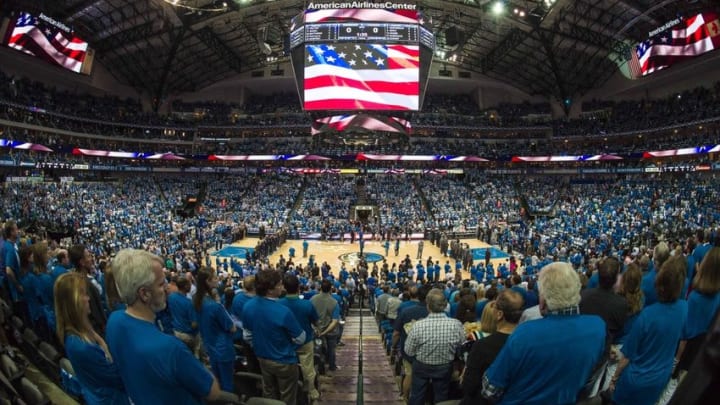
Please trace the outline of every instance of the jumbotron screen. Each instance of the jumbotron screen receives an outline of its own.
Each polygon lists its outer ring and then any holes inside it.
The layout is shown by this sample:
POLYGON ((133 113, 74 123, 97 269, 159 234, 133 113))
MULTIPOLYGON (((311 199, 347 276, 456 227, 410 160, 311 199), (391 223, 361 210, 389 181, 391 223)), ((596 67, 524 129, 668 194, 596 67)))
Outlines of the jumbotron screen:
POLYGON ((385 3, 339 4, 339 8, 329 8, 325 5, 310 3, 303 15, 304 26, 300 27, 296 18, 294 26, 295 30, 291 35, 291 48, 295 47, 293 54, 293 63, 304 110, 368 111, 417 111, 421 106, 424 70, 428 70, 432 54, 427 49, 434 47, 434 38, 423 33, 422 17, 413 4, 392 4, 390 8, 385 3))
POLYGON ((25 12, 19 12, 3 25, 7 25, 3 39, 3 45, 33 56, 77 73, 90 74, 92 61, 92 54, 87 42, 79 38, 70 27, 44 14, 38 16, 25 12))

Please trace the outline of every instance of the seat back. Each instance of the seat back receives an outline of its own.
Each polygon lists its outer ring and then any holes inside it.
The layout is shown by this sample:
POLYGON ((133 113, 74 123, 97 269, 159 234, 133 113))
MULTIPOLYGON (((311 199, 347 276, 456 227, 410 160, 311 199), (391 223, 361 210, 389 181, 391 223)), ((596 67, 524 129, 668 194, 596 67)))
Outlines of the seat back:
POLYGON ((35 347, 37 347, 40 342, 39 338, 32 329, 28 328, 27 328, 22 332, 23 341, 35 347))
POLYGON ((12 382, 16 380, 24 375, 24 370, 19 367, 8 355, 2 354, 0 357, 0 368, 5 376, 12 382))
POLYGON ((22 331, 24 328, 24 322, 17 316, 13 315, 11 319, 13 325, 18 331, 22 331))
POLYGON ((23 397, 25 401, 31 404, 40 405, 48 404, 49 400, 45 396, 39 389, 38 387, 29 380, 27 378, 23 377, 20 382, 20 389, 23 397))
POLYGON ((49 361, 56 364, 58 363, 61 357, 57 350, 53 346, 46 342, 42 341, 37 348, 42 356, 49 361))
POLYGON ((262 397, 263 393, 262 388, 262 375, 248 372, 235 372, 234 379, 236 392, 241 398, 262 397))

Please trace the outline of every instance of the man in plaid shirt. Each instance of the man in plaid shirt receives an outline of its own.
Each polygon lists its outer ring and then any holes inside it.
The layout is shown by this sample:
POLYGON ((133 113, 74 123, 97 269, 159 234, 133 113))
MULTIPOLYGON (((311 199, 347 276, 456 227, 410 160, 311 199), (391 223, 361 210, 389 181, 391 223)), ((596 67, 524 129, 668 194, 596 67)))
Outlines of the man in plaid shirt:
POLYGON ((445 313, 447 301, 442 290, 433 288, 427 295, 426 302, 429 313, 427 317, 416 322, 410 331, 405 343, 405 353, 409 356, 414 358, 412 365, 412 382, 409 405, 422 405, 426 403, 425 397, 428 384, 432 382, 435 404, 448 399, 449 386, 452 370, 452 364, 457 350, 465 340, 465 331, 459 320, 447 317, 445 313))

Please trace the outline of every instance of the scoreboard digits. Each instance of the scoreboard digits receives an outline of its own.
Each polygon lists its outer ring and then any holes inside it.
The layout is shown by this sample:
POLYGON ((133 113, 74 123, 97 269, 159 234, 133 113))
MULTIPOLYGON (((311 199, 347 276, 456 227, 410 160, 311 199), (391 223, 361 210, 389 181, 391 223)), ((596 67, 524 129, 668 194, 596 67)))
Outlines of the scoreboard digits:
POLYGON ((373 41, 403 43, 419 43, 418 25, 410 24, 368 23, 329 23, 327 24, 309 24, 305 25, 305 42, 351 41, 353 42, 362 41, 373 41))

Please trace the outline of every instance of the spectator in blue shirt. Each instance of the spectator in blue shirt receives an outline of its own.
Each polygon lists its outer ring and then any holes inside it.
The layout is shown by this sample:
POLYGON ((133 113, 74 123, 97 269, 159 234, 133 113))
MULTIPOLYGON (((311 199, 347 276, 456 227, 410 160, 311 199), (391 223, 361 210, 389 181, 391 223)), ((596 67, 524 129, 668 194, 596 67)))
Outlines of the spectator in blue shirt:
POLYGON ((64 345, 67 356, 71 363, 81 387, 82 396, 88 405, 122 405, 130 403, 117 367, 104 340, 92 327, 89 321, 89 298, 86 291, 87 285, 83 277, 75 272, 61 276, 54 285, 55 295, 55 311, 57 315, 57 336, 64 345))
POLYGON ((580 299, 581 282, 578 275, 569 263, 557 262, 544 267, 539 276, 540 309, 544 318, 520 324, 508 339, 495 360, 483 377, 482 396, 499 404, 574 404, 580 391, 586 384, 596 368, 603 363, 606 343, 606 327, 602 319, 594 315, 580 315, 578 306, 580 299))
POLYGON ((201 404, 203 400, 239 403, 237 395, 223 391, 213 376, 179 339, 161 332, 155 324, 156 313, 166 308, 166 281, 161 258, 147 251, 134 249, 124 249, 117 254, 112 263, 112 267, 120 296, 128 306, 126 311, 113 311, 107 325, 107 342, 112 356, 116 363, 127 392, 133 403, 137 405, 178 404, 201 404))
MULTIPOLYGON (((657 300, 655 285, 655 278, 657 274, 656 269, 660 269, 665 261, 670 257, 670 250, 668 244, 665 242, 659 242, 656 246, 653 252, 652 261, 648 263, 648 268, 642 270, 647 272, 643 274, 642 287, 643 293, 645 297, 645 307, 654 304, 657 300)), ((641 264, 644 262, 641 258, 641 264)))
POLYGON ((287 293, 285 297, 279 302, 289 308, 295 316, 300 325, 306 333, 305 342, 297 348, 296 352, 298 356, 306 393, 311 405, 315 405, 320 397, 320 394, 315 385, 316 375, 314 360, 314 334, 313 327, 317 322, 319 318, 317 311, 311 302, 307 300, 303 300, 299 298, 299 281, 296 275, 286 275, 284 279, 284 286, 287 293))
POLYGON ((612 399, 616 404, 651 405, 657 402, 671 377, 675 352, 681 337, 683 327, 687 318, 687 302, 679 299, 685 281, 686 259, 680 254, 665 261, 657 275, 655 281, 658 302, 643 309, 634 324, 621 350, 622 356, 612 377, 609 390, 612 394, 612 399))
POLYGON ((703 342, 714 317, 720 309, 720 247, 714 247, 706 253, 696 272, 693 289, 688 297, 688 317, 683 329, 683 333, 677 355, 678 365, 678 370, 688 370, 703 342))
POLYGON ((200 344, 200 340, 198 332, 197 313, 194 309, 191 301, 187 296, 191 288, 191 284, 189 280, 183 277, 176 281, 177 290, 168 295, 168 305, 172 317, 173 331, 175 336, 188 346, 192 353, 197 357, 200 344))
MULTIPOLYGON (((244 307, 246 303, 255 298, 255 275, 248 275, 243 278, 242 283, 242 290, 235 295, 233 299, 230 311, 236 322, 242 319, 244 307)), ((250 344, 243 345, 245 357, 246 357, 248 371, 253 372, 260 373, 260 366, 257 358, 250 344)), ((243 341, 243 335, 242 331, 238 331, 235 335, 235 340, 243 341)))
POLYGON ((197 281, 197 290, 193 298, 193 305, 197 315, 200 332, 204 348, 208 354, 212 370, 218 380, 222 390, 230 392, 234 390, 233 378, 235 351, 233 344, 233 335, 237 329, 232 319, 223 306, 213 298, 213 292, 218 286, 218 278, 211 270, 206 268, 198 272, 197 281))
POLYGON ((3 232, 4 243, 3 247, 4 257, 5 288, 7 288, 13 305, 13 312, 27 323, 30 321, 27 306, 22 297, 22 293, 23 287, 20 281, 20 261, 18 253, 18 245, 19 231, 17 225, 14 221, 6 221, 4 225, 3 232))
POLYGON ((297 400, 297 394, 299 373, 298 366, 298 358, 295 351, 297 346, 305 343, 306 334, 298 322, 291 310, 277 301, 283 291, 282 274, 277 270, 264 270, 257 273, 255 286, 257 296, 244 305, 242 316, 242 321, 244 337, 246 342, 252 344, 253 349, 259 360, 263 382, 263 397, 281 400, 287 404, 295 404, 297 400))

